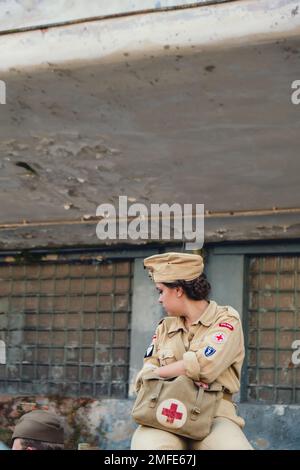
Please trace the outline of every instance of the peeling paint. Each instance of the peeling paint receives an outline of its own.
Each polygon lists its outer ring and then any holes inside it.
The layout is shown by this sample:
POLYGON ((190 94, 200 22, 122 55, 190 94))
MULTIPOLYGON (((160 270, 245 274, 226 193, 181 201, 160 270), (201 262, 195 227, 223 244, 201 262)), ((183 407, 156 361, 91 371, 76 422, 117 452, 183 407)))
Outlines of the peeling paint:
POLYGON ((296 6, 291 12, 292 16, 294 16, 298 14, 299 12, 299 6, 296 6))
POLYGON ((266 439, 260 438, 259 438, 254 441, 256 445, 259 449, 265 449, 269 447, 269 443, 266 439))
POLYGON ((279 416, 283 416, 285 413, 285 406, 283 405, 275 405, 274 408, 274 414, 278 415, 279 416))

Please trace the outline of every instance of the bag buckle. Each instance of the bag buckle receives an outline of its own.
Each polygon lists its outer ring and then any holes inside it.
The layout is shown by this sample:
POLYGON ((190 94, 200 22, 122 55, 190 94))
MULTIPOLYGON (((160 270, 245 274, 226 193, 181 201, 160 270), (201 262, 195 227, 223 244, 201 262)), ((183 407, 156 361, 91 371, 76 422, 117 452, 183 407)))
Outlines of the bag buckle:
POLYGON ((156 395, 152 395, 149 400, 149 406, 150 408, 154 408, 156 404, 158 397, 156 395))
POLYGON ((200 408, 196 407, 194 407, 191 411, 191 420, 196 420, 199 416, 201 412, 200 408))

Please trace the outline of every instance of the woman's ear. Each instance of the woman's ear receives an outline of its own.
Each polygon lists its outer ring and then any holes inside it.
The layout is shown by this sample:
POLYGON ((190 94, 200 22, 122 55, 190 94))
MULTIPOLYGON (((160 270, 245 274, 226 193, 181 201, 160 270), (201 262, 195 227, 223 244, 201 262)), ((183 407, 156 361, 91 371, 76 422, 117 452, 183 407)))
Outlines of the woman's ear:
POLYGON ((182 287, 176 287, 176 294, 178 298, 182 297, 183 293, 183 291, 182 287))

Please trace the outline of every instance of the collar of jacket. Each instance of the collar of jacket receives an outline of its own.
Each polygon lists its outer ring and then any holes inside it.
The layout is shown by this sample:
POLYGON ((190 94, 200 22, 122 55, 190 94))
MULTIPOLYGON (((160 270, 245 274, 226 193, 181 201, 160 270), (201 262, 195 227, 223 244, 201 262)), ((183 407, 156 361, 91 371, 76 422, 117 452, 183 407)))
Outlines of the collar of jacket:
MULTIPOLYGON (((209 304, 199 318, 199 319, 194 322, 193 325, 199 324, 200 323, 208 327, 212 324, 215 318, 217 309, 217 304, 215 301, 211 300, 210 299, 209 304)), ((187 331, 185 326, 184 323, 184 317, 173 317, 173 320, 168 327, 168 334, 171 334, 176 332, 180 330, 187 331)))

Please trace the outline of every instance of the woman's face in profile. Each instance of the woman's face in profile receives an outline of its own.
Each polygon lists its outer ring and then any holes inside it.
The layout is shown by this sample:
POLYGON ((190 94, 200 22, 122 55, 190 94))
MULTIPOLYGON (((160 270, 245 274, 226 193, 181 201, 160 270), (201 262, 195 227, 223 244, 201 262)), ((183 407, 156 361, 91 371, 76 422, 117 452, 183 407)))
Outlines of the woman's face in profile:
POLYGON ((156 283, 156 288, 159 293, 159 298, 158 300, 165 310, 170 316, 178 316, 182 315, 182 288, 170 288, 165 285, 161 283, 156 283))

